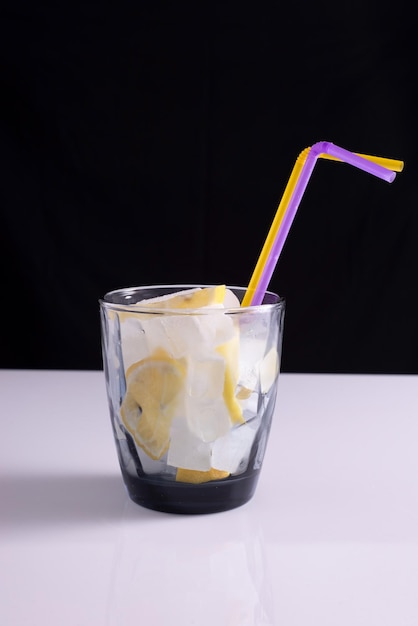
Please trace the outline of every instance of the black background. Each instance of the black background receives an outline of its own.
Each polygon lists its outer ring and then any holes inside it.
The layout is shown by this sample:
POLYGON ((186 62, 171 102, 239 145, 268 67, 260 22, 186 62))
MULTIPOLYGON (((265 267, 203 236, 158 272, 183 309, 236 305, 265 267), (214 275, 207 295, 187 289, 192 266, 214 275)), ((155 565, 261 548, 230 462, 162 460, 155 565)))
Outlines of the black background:
POLYGON ((2 4, 0 34, 1 120, 1 194, 2 342, 0 368, 100 369, 101 363, 98 299, 107 291, 123 286, 169 282, 247 284, 298 153, 322 139, 354 151, 405 160, 405 169, 391 185, 346 164, 318 160, 269 287, 287 298, 282 370, 296 372, 418 373, 417 286, 418 264, 418 215, 415 185, 417 156, 415 88, 416 68, 415 20, 403 2, 352 2, 346 3, 214 2, 22 3, 2 4))

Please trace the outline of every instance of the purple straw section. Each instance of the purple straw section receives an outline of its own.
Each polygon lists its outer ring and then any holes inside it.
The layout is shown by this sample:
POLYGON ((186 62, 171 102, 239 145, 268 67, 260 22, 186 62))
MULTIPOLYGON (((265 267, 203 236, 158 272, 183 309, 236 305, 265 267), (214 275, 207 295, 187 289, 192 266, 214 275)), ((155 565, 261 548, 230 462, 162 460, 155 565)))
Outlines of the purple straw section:
POLYGON ((318 157, 323 153, 331 155, 366 172, 376 176, 388 182, 393 182, 397 174, 392 171, 329 142, 318 142, 312 146, 307 156, 281 224, 268 259, 263 270, 251 302, 252 306, 261 304, 287 237, 301 200, 310 178, 318 157))

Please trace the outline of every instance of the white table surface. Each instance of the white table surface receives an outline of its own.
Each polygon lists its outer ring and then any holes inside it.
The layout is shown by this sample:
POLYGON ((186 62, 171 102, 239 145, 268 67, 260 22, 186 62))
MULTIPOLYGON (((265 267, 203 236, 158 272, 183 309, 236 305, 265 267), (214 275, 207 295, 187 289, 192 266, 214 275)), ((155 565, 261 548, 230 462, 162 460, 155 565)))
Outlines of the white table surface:
POLYGON ((130 501, 123 486, 111 430, 102 372, 0 370, 1 413, 0 462, 0 625, 5 626, 158 626, 224 626, 269 625, 292 626, 416 626, 418 622, 418 376, 303 375, 281 374, 275 418, 256 494, 248 504, 229 512, 198 516, 180 516, 148 511, 130 501))

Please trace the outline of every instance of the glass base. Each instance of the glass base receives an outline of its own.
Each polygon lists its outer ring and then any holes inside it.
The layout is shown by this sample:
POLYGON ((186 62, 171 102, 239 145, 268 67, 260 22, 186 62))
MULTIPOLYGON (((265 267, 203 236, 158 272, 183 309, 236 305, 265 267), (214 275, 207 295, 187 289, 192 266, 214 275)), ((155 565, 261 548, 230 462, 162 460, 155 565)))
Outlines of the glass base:
POLYGON ((245 504, 253 497, 259 477, 259 470, 252 470, 251 472, 242 475, 221 480, 198 484, 192 484, 170 481, 147 476, 133 476, 126 471, 122 472, 125 485, 130 498, 137 504, 143 507, 161 512, 181 514, 203 514, 221 512, 233 509, 245 504))

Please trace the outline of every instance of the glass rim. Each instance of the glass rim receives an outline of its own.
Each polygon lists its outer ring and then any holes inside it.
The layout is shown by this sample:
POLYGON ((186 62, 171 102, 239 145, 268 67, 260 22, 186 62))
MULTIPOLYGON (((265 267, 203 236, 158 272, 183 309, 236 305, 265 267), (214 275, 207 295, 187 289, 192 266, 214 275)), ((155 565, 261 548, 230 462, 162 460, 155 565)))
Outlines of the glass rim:
MULTIPOLYGON (((124 294, 129 295, 142 291, 164 289, 175 290, 179 291, 196 288, 209 288, 219 286, 219 284, 181 283, 172 283, 170 284, 155 284, 134 286, 115 289, 107 292, 98 300, 101 307, 111 310, 127 311, 140 313, 157 314, 167 314, 175 312, 177 314, 202 314, 202 315, 214 312, 227 313, 225 312, 236 313, 247 311, 265 311, 269 309, 282 308, 285 306, 285 298, 273 291, 269 290, 265 292, 265 296, 270 296, 277 300, 273 302, 254 305, 231 307, 210 306, 203 308, 162 308, 142 306, 138 303, 124 304, 112 302, 106 299, 113 295, 124 294)), ((240 291, 244 294, 247 290, 247 287, 226 284, 227 289, 240 291)))

